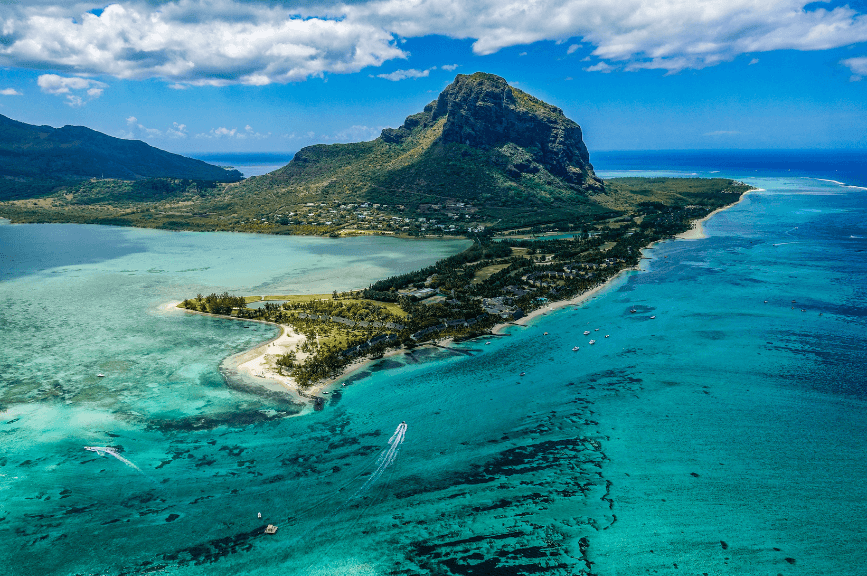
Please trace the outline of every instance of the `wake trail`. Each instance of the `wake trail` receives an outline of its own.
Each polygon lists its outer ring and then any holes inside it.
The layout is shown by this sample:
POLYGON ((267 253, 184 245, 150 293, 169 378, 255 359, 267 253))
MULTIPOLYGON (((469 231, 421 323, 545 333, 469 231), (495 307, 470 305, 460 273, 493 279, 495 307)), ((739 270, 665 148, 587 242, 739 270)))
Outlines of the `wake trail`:
POLYGON ((145 474, 139 467, 129 460, 120 455, 113 447, 105 447, 85 446, 84 449, 88 451, 94 452, 101 456, 107 454, 112 456, 142 474, 145 474))
POLYGON ((388 442, 388 447, 382 451, 376 461, 377 468, 371 474, 366 481, 350 499, 351 500, 366 492, 382 475, 391 464, 396 460, 401 446, 404 440, 407 427, 406 422, 401 422, 388 442))

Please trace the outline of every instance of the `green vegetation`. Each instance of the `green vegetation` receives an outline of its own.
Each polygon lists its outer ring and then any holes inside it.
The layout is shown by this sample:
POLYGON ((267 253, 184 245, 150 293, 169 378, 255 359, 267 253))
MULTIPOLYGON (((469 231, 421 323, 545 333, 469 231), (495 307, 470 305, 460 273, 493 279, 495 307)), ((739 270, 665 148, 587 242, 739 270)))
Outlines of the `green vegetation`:
MULTIPOLYGON (((510 321, 552 301, 568 299, 600 285, 624 269, 637 264, 644 246, 687 230, 693 221, 705 216, 715 209, 735 202, 750 187, 727 180, 685 180, 629 178, 611 187, 615 194, 625 195, 634 203, 623 202, 605 218, 592 217, 571 221, 569 238, 526 239, 506 234, 495 237, 482 233, 470 248, 423 269, 377 281, 363 291, 313 295, 267 296, 263 308, 251 309, 245 305, 261 297, 208 296, 187 300, 181 305, 190 309, 285 324, 307 337, 305 344, 279 358, 277 364, 284 373, 291 374, 302 387, 339 374, 348 363, 361 356, 380 356, 389 348, 412 347, 427 341, 449 337, 464 339, 487 333, 495 324, 510 321)), ((541 226, 536 232, 549 231, 541 226)))

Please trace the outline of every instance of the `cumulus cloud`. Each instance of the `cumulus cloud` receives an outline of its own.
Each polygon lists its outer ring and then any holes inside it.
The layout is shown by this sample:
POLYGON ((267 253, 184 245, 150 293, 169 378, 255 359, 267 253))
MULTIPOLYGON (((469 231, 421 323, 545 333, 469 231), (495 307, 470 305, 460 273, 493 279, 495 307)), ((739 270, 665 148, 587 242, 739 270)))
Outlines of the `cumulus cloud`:
POLYGON ((101 96, 104 90, 108 85, 102 82, 91 79, 79 77, 64 77, 54 74, 42 74, 37 79, 37 83, 43 93, 65 96, 69 105, 75 107, 82 106, 89 100, 97 98, 101 96), (83 97, 87 95, 87 100, 83 97))
MULTIPOLYGON (((280 3, 267 0, 121 0, 107 6, 56 0, 31 0, 19 3, 4 3, 0 9, 4 40, 0 47, 0 66, 55 70, 75 76, 102 75, 134 79, 163 78, 173 86, 286 83, 333 73, 350 73, 409 56, 401 47, 406 38, 436 35, 473 40, 473 51, 480 55, 541 41, 565 43, 575 39, 593 48, 593 56, 627 70, 658 69, 674 72, 687 68, 702 68, 731 60, 741 54, 781 50, 823 50, 867 41, 867 17, 847 5, 805 10, 808 0, 618 0, 372 0, 280 3)), ((71 92, 67 95, 85 99, 85 93, 71 92)))
POLYGON ((596 64, 583 69, 586 71, 593 72, 597 72, 608 73, 612 72, 615 68, 604 62, 600 62, 596 64))
POLYGON ((390 73, 378 74, 377 77, 392 81, 398 81, 410 78, 415 78, 428 77, 430 72, 433 69, 419 70, 415 69, 399 70, 390 73))
POLYGON ((573 44, 568 47, 567 51, 567 55, 571 55, 572 54, 580 48, 582 46, 579 44, 573 44))
POLYGON ((126 120, 127 126, 127 130, 120 133, 120 137, 128 139, 158 138, 163 136, 163 132, 159 129, 149 128, 140 123, 138 119, 134 116, 129 116, 126 120))
POLYGON ((865 76, 867 76, 867 57, 856 57, 847 59, 841 61, 841 63, 852 71, 851 81, 860 81, 865 76))
POLYGON ((441 66, 441 69, 448 71, 453 71, 460 66, 458 65, 460 64, 447 64, 449 65, 445 65, 441 66))
POLYGON ((8 96, 17 95, 22 95, 22 93, 17 90, 13 88, 8 88, 0 90, 0 95, 8 96))
POLYGON ((748 64, 749 65, 754 65, 758 63, 759 63, 759 59, 755 58, 752 58, 748 64))
POLYGON ((0 49, 0 65, 39 68, 49 67, 84 74, 105 74, 123 78, 163 78, 173 82, 197 85, 223 85, 237 83, 254 85, 297 81, 329 72, 355 72, 367 66, 379 66, 387 60, 406 57, 390 32, 366 21, 350 21, 340 15, 301 14, 276 4, 233 0, 180 0, 160 2, 158 6, 135 0, 122 0, 104 8, 99 14, 81 11, 81 5, 68 7, 62 3, 8 7, 2 8, 4 42, 0 49))
POLYGON ((726 2, 715 0, 618 0, 537 0, 531 3, 524 0, 380 0, 347 6, 345 10, 350 20, 374 22, 402 36, 413 37, 431 34, 474 39, 473 50, 479 55, 491 54, 509 46, 524 45, 546 40, 562 41, 575 37, 595 46, 594 55, 601 59, 622 62, 625 70, 662 69, 672 72, 688 68, 702 68, 730 60, 740 54, 784 49, 819 50, 843 46, 867 40, 867 17, 847 6, 804 11, 807 0, 733 0, 726 2))
POLYGON ((357 142, 373 140, 381 134, 383 127, 370 127, 362 125, 355 125, 338 132, 332 137, 327 136, 323 139, 338 142, 357 142))
POLYGON ((271 137, 271 132, 261 133, 254 130, 252 126, 246 125, 244 129, 240 130, 236 128, 228 128, 224 127, 212 128, 209 132, 196 134, 195 138, 232 139, 236 139, 240 140, 249 139, 262 139, 271 137))

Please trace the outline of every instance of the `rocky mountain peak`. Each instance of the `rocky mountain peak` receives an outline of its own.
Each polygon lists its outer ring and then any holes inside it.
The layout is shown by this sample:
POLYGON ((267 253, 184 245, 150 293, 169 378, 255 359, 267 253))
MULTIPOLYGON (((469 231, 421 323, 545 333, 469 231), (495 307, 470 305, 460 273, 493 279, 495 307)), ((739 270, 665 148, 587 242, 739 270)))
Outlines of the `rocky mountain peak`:
POLYGON ((443 142, 461 144, 487 150, 501 150, 508 156, 504 161, 509 172, 517 177, 522 173, 534 173, 543 168, 571 185, 583 188, 600 188, 602 184, 593 171, 579 125, 565 116, 560 108, 546 103, 512 86, 504 78, 491 74, 479 72, 470 75, 460 75, 421 113, 408 117, 400 129, 383 131, 383 140, 397 143, 419 125, 424 126, 445 117, 441 138, 443 142), (513 152, 515 145, 523 150, 516 156, 513 152))

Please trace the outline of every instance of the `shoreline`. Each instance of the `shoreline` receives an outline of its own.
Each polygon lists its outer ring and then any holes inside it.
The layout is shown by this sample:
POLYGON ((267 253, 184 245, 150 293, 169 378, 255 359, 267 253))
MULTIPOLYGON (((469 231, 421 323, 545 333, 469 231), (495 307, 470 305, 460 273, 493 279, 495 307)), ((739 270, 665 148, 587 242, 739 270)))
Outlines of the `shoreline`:
POLYGON ((704 224, 715 215, 721 212, 729 209, 741 203, 749 193, 759 191, 764 191, 764 189, 758 188, 751 188, 743 193, 736 202, 716 209, 704 217, 693 222, 690 229, 674 236, 675 239, 690 241, 704 239, 708 237, 704 229, 704 224))
POLYGON ((627 275, 631 272, 640 271, 640 267, 636 265, 631 267, 622 269, 616 274, 601 284, 568 300, 562 300, 550 303, 531 312, 515 321, 496 324, 491 331, 493 335, 503 335, 503 331, 510 326, 521 326, 525 327, 533 320, 539 317, 569 306, 578 306, 595 297, 605 290, 609 288, 620 278, 627 275))
MULTIPOLYGON (((189 313, 230 320, 253 322, 272 325, 280 329, 280 334, 248 350, 228 356, 220 364, 220 371, 227 380, 233 375, 238 376, 244 381, 269 389, 278 388, 306 407, 298 415, 309 413, 315 398, 323 399, 322 394, 327 394, 341 380, 380 359, 403 354, 408 350, 403 347, 389 350, 380 358, 361 357, 348 364, 338 375, 324 379, 302 390, 292 378, 279 373, 273 364, 277 356, 294 349, 300 361, 308 355, 297 350, 306 340, 305 336, 296 332, 289 326, 261 320, 214 315, 178 307, 179 301, 172 301, 159 306, 160 310, 169 311, 173 309, 189 313)), ((603 283, 570 299, 552 302, 529 313, 518 320, 496 324, 491 328, 491 335, 501 336, 509 326, 526 326, 535 319, 569 306, 578 306, 599 295, 628 274, 641 270, 640 263, 621 270, 603 283)), ((764 190, 760 188, 751 188, 740 196, 737 202, 718 208, 704 217, 693 222, 690 229, 674 236, 670 240, 697 240, 707 238, 703 224, 718 213, 738 205, 751 192, 764 190)), ((435 339, 419 346, 444 346, 451 342, 452 338, 447 338, 441 343, 435 339)), ((650 244, 642 250, 652 249, 658 241, 650 244)))

